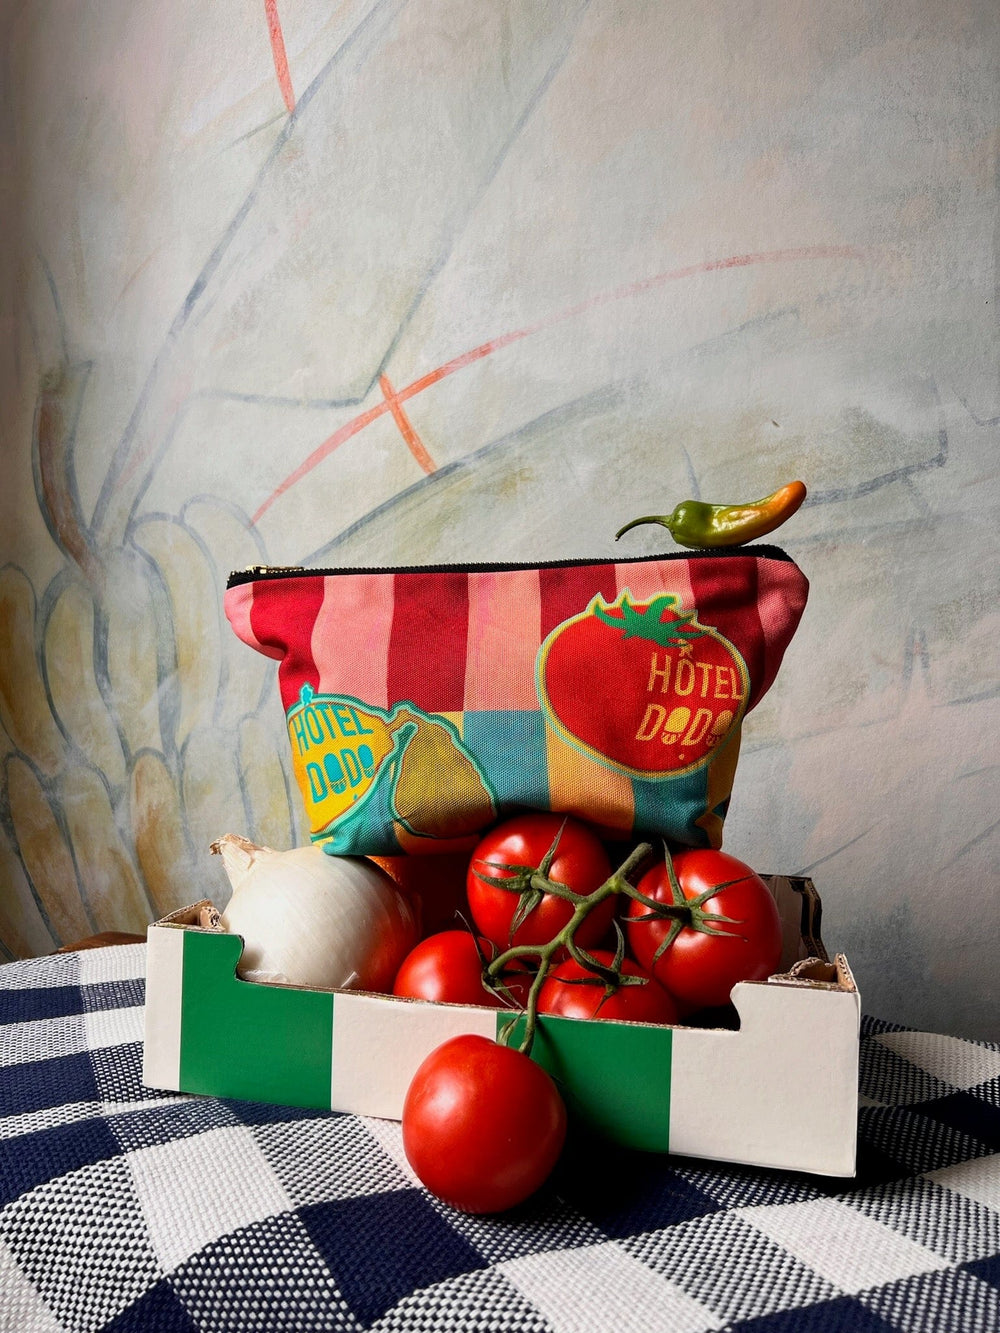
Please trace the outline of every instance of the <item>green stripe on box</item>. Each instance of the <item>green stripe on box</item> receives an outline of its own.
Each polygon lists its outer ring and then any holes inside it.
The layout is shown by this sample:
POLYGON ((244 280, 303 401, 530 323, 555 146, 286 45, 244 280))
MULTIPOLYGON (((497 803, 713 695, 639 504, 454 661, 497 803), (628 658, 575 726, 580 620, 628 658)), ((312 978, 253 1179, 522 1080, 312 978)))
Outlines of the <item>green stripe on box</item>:
MULTIPOLYGON (((669 1143, 672 1030, 668 1027, 543 1016, 538 1018, 531 1056, 555 1078, 570 1114, 589 1128, 628 1147, 646 1151, 668 1152, 669 1143)), ((523 1034, 524 1018, 518 1019, 508 1044, 516 1047, 523 1034)), ((498 1038, 509 1021, 509 1015, 498 1015, 498 1038)))
POLYGON ((180 1090, 237 1099, 324 1109, 330 1108, 333 1046, 333 994, 244 982, 234 974, 243 946, 238 936, 187 930, 184 937, 181 1024, 180 1090))

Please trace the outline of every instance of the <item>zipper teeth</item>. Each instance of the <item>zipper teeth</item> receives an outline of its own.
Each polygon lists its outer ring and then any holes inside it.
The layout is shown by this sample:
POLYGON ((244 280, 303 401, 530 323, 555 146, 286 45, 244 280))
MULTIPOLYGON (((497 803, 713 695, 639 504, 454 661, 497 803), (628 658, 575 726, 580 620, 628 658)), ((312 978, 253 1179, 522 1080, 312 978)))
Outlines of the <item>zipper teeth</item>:
POLYGON ((554 559, 549 561, 465 562, 402 566, 288 567, 274 566, 254 567, 229 573, 227 588, 258 581, 269 581, 302 577, 325 577, 373 574, 386 575, 415 573, 422 574, 477 572, 510 572, 529 569, 550 569, 649 563, 655 561, 731 558, 749 556, 787 561, 792 558, 777 546, 748 544, 743 546, 712 549, 688 550, 644 555, 554 559))

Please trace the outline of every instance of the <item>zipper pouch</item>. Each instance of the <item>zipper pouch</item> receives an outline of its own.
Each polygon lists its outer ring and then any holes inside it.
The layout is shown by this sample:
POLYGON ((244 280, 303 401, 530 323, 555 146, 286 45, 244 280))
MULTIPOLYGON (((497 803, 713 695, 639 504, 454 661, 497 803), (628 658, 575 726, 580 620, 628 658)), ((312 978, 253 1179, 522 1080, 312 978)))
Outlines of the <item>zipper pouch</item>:
POLYGON ((736 769, 743 718, 769 689, 803 611, 809 585, 785 552, 764 545, 616 560, 381 569, 302 570, 256 567, 230 576, 224 611, 239 638, 276 661, 294 773, 305 804, 311 836, 337 854, 364 855, 457 851, 473 847, 483 831, 512 811, 525 808, 568 813, 595 825, 607 838, 664 837, 677 844, 719 847, 736 769))

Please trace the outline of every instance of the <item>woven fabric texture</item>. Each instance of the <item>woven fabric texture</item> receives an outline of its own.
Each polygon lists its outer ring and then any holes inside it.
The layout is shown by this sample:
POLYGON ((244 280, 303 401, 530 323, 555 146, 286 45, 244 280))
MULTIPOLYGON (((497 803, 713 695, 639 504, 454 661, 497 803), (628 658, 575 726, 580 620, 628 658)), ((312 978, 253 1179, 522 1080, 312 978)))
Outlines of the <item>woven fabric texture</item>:
POLYGON ((1000 1049, 866 1019, 862 1034, 859 1175, 849 1182, 573 1143, 547 1186, 529 1203, 507 1215, 479 1219, 454 1212, 421 1190, 406 1164, 397 1123, 256 1104, 153 1092, 140 1084, 145 945, 53 956, 0 967, 0 1332, 54 1333, 58 1330, 152 1333, 413 1330, 464 1333, 708 1333, 997 1333, 1000 1315, 1000 1049))

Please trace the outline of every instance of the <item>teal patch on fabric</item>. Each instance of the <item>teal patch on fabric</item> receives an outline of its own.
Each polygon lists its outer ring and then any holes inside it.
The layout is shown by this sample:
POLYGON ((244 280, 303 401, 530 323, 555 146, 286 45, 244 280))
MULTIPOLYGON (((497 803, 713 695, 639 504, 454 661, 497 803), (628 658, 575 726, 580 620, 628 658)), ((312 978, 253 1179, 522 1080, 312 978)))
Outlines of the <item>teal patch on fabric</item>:
POLYGON ((416 724, 404 724, 394 738, 394 749, 380 767, 374 782, 365 795, 356 805, 342 814, 325 829, 312 836, 314 841, 323 841, 323 850, 332 855, 370 855, 376 847, 381 855, 397 854, 402 851, 394 830, 395 811, 395 793, 401 753, 417 731, 416 724))
POLYGON ((707 812, 708 767, 704 766, 682 775, 654 781, 636 778, 632 779, 634 802, 634 832, 636 836, 650 835, 659 837, 666 828, 673 834, 683 831, 685 841, 693 846, 707 847, 711 845, 707 832, 695 822, 707 812))
POLYGON ((542 809, 548 809, 549 799, 545 722, 540 710, 491 710, 487 711, 466 711, 463 716, 463 743, 487 776, 502 809, 513 805, 542 809))

